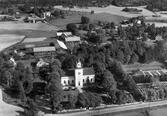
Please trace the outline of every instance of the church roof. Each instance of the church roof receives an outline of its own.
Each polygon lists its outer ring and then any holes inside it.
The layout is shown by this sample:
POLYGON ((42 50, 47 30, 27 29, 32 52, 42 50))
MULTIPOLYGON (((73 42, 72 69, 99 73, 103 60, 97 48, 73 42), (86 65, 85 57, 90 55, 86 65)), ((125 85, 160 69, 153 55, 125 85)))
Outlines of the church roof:
POLYGON ((94 75, 95 73, 93 69, 94 68, 83 68, 83 75, 94 75))
MULTIPOLYGON (((92 68, 83 68, 83 75, 95 75, 94 69, 92 68)), ((75 69, 71 69, 64 71, 66 73, 62 76, 75 76, 75 69)))
POLYGON ((63 72, 65 72, 65 75, 62 76, 74 76, 75 74, 74 69, 70 69, 63 72))

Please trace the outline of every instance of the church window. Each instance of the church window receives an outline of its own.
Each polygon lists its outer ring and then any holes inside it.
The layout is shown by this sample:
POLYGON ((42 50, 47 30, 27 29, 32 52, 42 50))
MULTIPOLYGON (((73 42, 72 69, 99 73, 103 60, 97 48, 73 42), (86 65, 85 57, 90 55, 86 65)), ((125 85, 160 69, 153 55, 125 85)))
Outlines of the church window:
POLYGON ((64 79, 64 84, 66 84, 66 81, 64 79))
POLYGON ((85 80, 83 78, 83 83, 85 83, 85 80))
POLYGON ((88 76, 86 82, 89 83, 89 78, 88 76))
POLYGON ((68 84, 70 84, 70 81, 68 79, 68 84))
POLYGON ((72 84, 74 84, 74 80, 72 80, 72 84))
POLYGON ((80 86, 80 82, 78 82, 79 87, 80 86))
POLYGON ((91 79, 91 82, 93 82, 93 79, 91 79))

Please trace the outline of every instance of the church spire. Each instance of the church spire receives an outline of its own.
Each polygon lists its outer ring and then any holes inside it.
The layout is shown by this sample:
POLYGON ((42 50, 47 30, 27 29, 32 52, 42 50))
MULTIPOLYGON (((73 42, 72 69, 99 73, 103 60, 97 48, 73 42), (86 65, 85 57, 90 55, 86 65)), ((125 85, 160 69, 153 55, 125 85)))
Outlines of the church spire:
POLYGON ((76 64, 76 68, 82 68, 82 64, 80 60, 81 59, 79 59, 76 64))

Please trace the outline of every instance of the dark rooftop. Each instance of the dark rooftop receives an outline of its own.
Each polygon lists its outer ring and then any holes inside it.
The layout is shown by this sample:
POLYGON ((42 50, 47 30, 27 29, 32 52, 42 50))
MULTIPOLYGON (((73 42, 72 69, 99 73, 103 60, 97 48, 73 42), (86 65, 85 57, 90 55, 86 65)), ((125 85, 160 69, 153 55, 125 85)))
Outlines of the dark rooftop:
MULTIPOLYGON (((83 75, 94 75, 95 73, 93 68, 83 68, 83 75)), ((64 70, 65 74, 62 76, 74 76, 75 75, 75 71, 74 70, 76 69, 70 69, 65 71, 64 70)))

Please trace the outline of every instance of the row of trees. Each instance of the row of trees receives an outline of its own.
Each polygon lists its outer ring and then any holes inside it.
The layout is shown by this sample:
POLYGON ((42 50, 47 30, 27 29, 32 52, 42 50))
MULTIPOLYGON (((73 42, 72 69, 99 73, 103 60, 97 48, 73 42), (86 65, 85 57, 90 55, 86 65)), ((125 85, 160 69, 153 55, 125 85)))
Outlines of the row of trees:
POLYGON ((151 87, 146 87, 148 88, 142 87, 140 89, 145 97, 145 101, 154 101, 162 99, 161 100, 167 99, 167 88, 165 87, 157 86, 157 88, 151 87))
POLYGON ((151 10, 152 11, 166 11, 167 10, 167 6, 165 5, 167 2, 166 0, 150 0, 148 6, 147 4, 147 9, 151 10))

